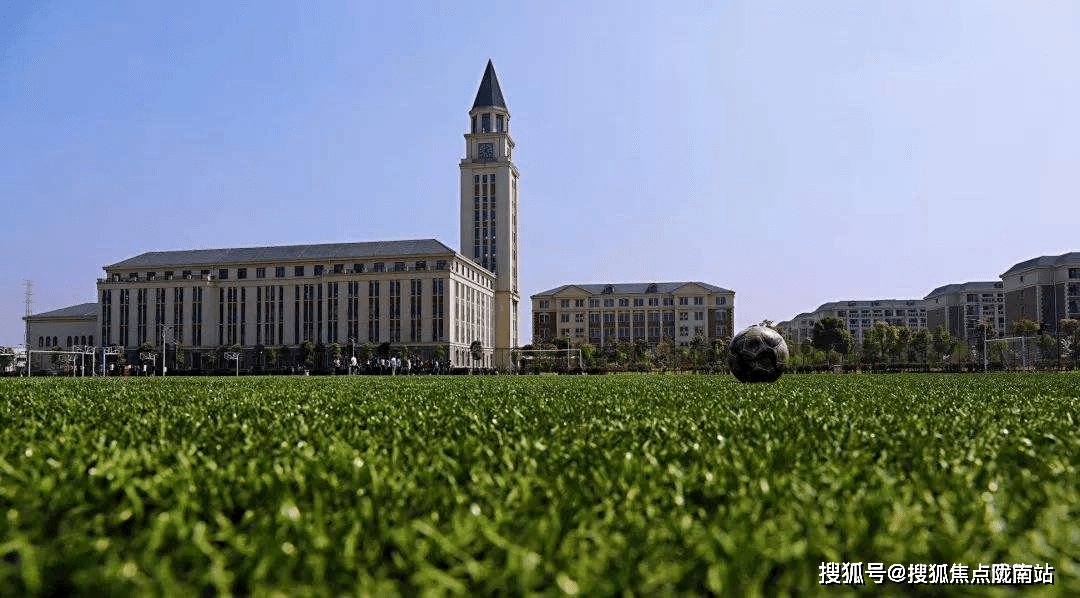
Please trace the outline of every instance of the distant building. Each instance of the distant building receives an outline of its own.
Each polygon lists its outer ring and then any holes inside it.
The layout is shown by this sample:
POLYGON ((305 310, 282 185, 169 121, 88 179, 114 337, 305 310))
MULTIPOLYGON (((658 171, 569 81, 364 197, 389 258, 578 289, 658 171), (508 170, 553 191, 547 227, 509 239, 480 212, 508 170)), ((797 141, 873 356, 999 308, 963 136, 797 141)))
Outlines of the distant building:
MULTIPOLYGON (((55 347, 65 351, 84 346, 96 346, 98 303, 84 303, 33 315, 22 318, 28 325, 30 347, 31 351, 48 351, 55 347)), ((34 369, 56 369, 50 356, 34 353, 30 366, 34 369)))
POLYGON ((1006 330, 1005 319, 1005 303, 1003 285, 1002 281, 975 281, 945 285, 932 290, 925 298, 927 310, 927 328, 932 331, 942 327, 955 339, 963 341, 974 340, 978 335, 974 329, 983 320, 992 327, 994 336, 999 336, 1006 330))
POLYGON ((863 342, 866 331, 873 327, 874 322, 883 321, 908 328, 913 332, 927 328, 927 311, 925 301, 920 299, 881 299, 879 300, 864 300, 836 301, 823 304, 813 311, 800 314, 791 320, 780 323, 776 326, 786 331, 794 342, 804 342, 812 339, 814 323, 826 317, 834 317, 843 321, 857 343, 863 342))
POLYGON ((1024 261, 1014 265, 1001 275, 1004 290, 1005 320, 1006 329, 1011 332, 1013 323, 1022 317, 1031 319, 1039 323, 1047 333, 1057 332, 1060 320, 1066 317, 1080 319, 1080 252, 1072 252, 1056 256, 1042 256, 1024 261))
POLYGON ((721 339, 732 335, 734 324, 734 291, 701 282, 662 282, 658 283, 570 284, 532 295, 533 343, 561 337, 568 337, 602 347, 622 341, 631 342, 642 340, 654 344, 668 337, 678 346, 688 346, 696 334, 711 339, 721 339))

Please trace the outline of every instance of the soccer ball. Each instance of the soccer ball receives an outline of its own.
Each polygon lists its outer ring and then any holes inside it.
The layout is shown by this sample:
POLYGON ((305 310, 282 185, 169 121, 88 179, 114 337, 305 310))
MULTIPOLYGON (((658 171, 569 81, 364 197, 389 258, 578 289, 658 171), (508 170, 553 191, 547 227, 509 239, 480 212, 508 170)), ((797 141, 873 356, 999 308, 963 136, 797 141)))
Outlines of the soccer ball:
POLYGON ((753 325, 734 336, 729 346, 728 365, 737 379, 742 382, 774 382, 780 377, 789 354, 786 342, 778 332, 765 326, 753 325))

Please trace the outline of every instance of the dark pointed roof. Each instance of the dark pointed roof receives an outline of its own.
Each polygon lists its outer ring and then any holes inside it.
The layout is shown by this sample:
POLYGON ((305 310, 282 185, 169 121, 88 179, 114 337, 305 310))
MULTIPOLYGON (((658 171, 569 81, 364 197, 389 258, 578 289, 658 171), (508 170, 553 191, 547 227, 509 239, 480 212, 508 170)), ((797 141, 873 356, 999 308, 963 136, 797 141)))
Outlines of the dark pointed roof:
POLYGON ((494 68, 491 60, 489 59, 479 88, 472 108, 491 107, 501 108, 505 110, 508 110, 504 100, 494 68))

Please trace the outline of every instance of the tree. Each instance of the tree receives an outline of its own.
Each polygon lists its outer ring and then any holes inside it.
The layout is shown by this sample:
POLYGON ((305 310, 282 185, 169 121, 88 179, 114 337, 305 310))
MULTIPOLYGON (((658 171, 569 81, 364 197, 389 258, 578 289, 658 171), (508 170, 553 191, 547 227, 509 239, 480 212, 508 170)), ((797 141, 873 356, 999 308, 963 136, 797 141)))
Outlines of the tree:
POLYGON ((928 362, 929 354, 928 356, 931 340, 931 335, 929 331, 925 329, 921 329, 912 334, 911 345, 916 362, 924 363, 928 362))
POLYGON ((176 343, 175 347, 173 365, 173 369, 179 371, 186 369, 187 365, 187 350, 180 343, 176 343))
POLYGON ((299 353, 299 359, 309 369, 314 367, 315 363, 315 344, 310 340, 305 340, 300 344, 299 353))
POLYGON ((1074 366, 1075 368, 1080 357, 1080 320, 1069 318, 1063 318, 1060 322, 1060 329, 1065 336, 1066 343, 1073 359, 1074 366))
POLYGON ((935 361, 942 360, 948 355, 953 343, 951 335, 943 326, 940 326, 932 333, 931 342, 935 357, 935 361))
POLYGON ((440 345, 435 348, 434 355, 435 361, 442 361, 446 359, 447 353, 447 349, 442 345, 440 345))
POLYGON ((1028 336, 1038 332, 1040 327, 1037 322, 1024 316, 1022 316, 1012 323, 1012 331, 1016 334, 1023 336, 1028 336))
POLYGON ((478 340, 474 340, 470 345, 470 354, 474 363, 482 360, 484 356, 484 352, 482 343, 478 340))
POLYGON ((343 352, 342 346, 336 342, 331 342, 328 347, 332 361, 335 367, 335 368, 340 367, 340 360, 342 356, 343 352))
POLYGON ((824 351, 834 350, 843 355, 848 353, 853 344, 853 338, 842 319, 831 317, 825 317, 815 323, 812 338, 813 346, 824 351))
POLYGON ((692 338, 690 343, 690 347, 693 354, 693 359, 695 366, 701 366, 707 358, 707 355, 709 351, 709 341, 703 334, 699 333, 692 338))
POLYGON ((269 347, 264 349, 263 353, 265 362, 269 368, 277 368, 280 355, 280 350, 277 348, 269 347))
POLYGON ((365 361, 370 360, 374 356, 376 349, 372 343, 369 342, 362 345, 360 351, 360 358, 365 361))

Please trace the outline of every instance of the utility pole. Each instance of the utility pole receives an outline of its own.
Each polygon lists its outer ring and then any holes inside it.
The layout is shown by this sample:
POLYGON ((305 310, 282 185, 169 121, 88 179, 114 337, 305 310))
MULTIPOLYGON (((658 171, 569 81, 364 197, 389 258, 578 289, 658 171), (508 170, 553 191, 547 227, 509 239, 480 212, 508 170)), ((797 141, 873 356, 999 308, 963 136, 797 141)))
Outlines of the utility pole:
POLYGON ((31 376, 30 375, 31 343, 29 326, 32 313, 33 280, 25 279, 23 281, 26 288, 24 301, 25 305, 25 328, 26 370, 27 377, 31 376))

